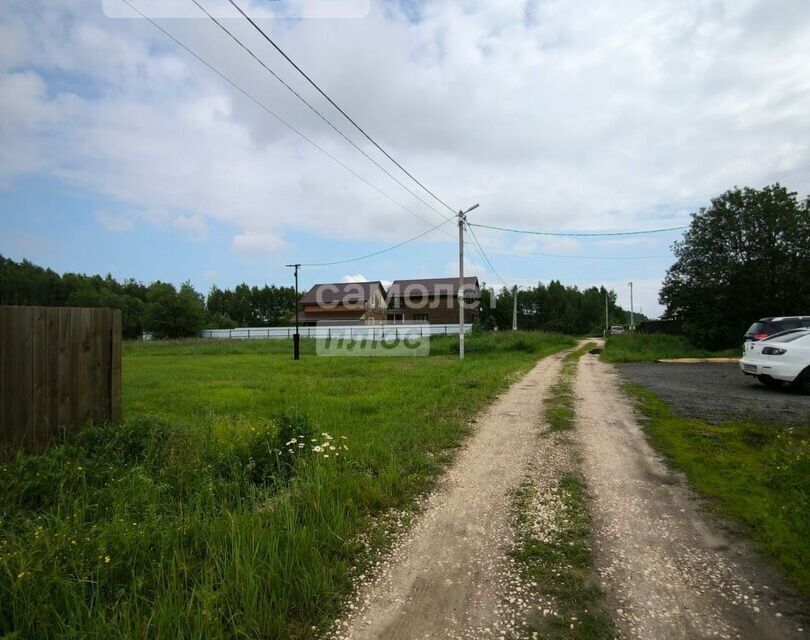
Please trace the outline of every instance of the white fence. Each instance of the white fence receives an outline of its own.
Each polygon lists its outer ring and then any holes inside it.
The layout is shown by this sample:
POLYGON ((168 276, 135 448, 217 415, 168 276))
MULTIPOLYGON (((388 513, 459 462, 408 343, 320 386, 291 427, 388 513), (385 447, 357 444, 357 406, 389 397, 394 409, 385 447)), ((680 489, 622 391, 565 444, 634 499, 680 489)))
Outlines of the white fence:
MULTIPOLYGON (((414 325, 392 324, 392 325, 300 327, 299 331, 302 338, 326 339, 337 338, 378 341, 385 340, 392 340, 411 337, 449 336, 458 335, 459 324, 446 324, 436 325, 424 324, 414 325)), ((208 339, 232 339, 236 340, 261 339, 292 339, 296 327, 273 327, 271 328, 244 328, 201 331, 200 337, 208 339)), ((473 324, 464 324, 464 334, 471 333, 473 324)))

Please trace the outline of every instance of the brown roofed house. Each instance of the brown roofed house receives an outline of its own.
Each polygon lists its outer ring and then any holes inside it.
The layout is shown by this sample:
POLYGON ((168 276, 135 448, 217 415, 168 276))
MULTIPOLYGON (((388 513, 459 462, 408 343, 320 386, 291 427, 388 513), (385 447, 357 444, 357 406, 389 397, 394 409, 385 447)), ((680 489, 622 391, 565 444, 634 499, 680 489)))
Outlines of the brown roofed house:
POLYGON ((369 282, 322 284, 316 285, 299 300, 299 322, 305 326, 314 326, 319 323, 346 324, 380 324, 386 321, 386 293, 381 281, 369 282))
MULTIPOLYGON (((440 278, 433 279, 397 280, 391 286, 388 293, 388 323, 398 323, 457 324, 459 320, 458 295, 459 278, 440 278)), ((479 281, 476 277, 464 278, 465 323, 474 323, 478 321, 481 296, 479 281)))

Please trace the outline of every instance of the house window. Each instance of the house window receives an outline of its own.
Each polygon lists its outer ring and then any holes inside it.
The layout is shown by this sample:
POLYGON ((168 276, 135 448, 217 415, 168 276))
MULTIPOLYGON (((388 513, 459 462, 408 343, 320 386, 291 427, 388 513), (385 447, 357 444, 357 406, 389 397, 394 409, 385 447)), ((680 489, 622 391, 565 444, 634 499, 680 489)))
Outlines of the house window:
POLYGON ((404 323, 404 314, 390 314, 388 317, 390 323, 395 324, 400 324, 404 323))
POLYGON ((413 317, 414 322, 422 322, 427 323, 428 321, 428 314, 414 314, 413 317))

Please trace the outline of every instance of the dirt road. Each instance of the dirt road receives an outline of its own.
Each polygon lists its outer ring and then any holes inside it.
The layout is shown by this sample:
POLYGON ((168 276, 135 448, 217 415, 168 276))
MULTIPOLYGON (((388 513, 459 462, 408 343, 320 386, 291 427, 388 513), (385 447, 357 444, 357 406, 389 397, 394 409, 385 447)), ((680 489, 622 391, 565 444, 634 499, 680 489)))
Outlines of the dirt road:
POLYGON ((799 629, 803 626, 794 616, 800 606, 779 588, 780 580, 760 562, 751 546, 726 531, 699 507, 680 473, 670 470, 648 444, 627 399, 621 394, 616 370, 590 355, 581 358, 576 388, 579 402, 575 435, 584 456, 582 470, 591 492, 596 531, 595 545, 603 587, 616 610, 615 621, 624 638, 737 638, 756 639, 806 637, 799 629))
MULTIPOLYGON (((576 381, 576 425, 573 432, 550 433, 543 419, 543 401, 560 374, 562 355, 545 359, 505 393, 477 420, 474 433, 413 526, 399 541, 377 572, 360 586, 345 618, 337 621, 328 637, 338 640, 434 640, 540 637, 521 633, 528 615, 555 615, 553 602, 538 602, 534 590, 521 582, 509 553, 516 541, 511 524, 512 492, 529 478, 540 495, 554 487, 562 474, 573 469, 584 476, 590 496, 588 506, 593 518, 596 567, 605 596, 604 609, 612 615, 619 637, 631 639, 696 639, 700 638, 785 639, 806 637, 798 614, 803 606, 784 591, 780 579, 759 560, 755 551, 702 510, 681 476, 668 468, 647 443, 628 400, 620 393, 617 371, 589 354, 580 359, 576 381)), ((536 527, 553 522, 554 513, 536 513, 536 527)), ((572 631, 578 619, 570 618, 572 631)))
POLYGON ((561 356, 553 356, 540 362, 531 372, 502 395, 477 421, 474 434, 443 481, 440 489, 431 496, 424 512, 406 539, 400 544, 374 582, 361 590, 349 619, 338 622, 332 638, 399 640, 469 638, 502 638, 514 623, 511 612, 502 606, 511 597, 506 554, 511 547, 510 516, 510 493, 518 486, 538 452, 538 428, 541 418, 543 396, 556 379, 560 366, 561 356))

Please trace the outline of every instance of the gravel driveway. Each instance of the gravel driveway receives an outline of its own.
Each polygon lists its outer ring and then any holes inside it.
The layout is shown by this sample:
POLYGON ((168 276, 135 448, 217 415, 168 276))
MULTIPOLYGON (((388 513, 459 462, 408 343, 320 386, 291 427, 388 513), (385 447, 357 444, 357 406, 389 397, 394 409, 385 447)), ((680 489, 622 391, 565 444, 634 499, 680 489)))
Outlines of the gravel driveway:
POLYGON ((678 414, 714 422, 738 418, 751 418, 780 425, 797 424, 810 424, 810 396, 801 394, 789 388, 775 390, 762 386, 753 377, 743 375, 736 364, 678 364, 645 363, 641 364, 620 364, 616 366, 624 379, 652 390, 673 407, 678 414))

